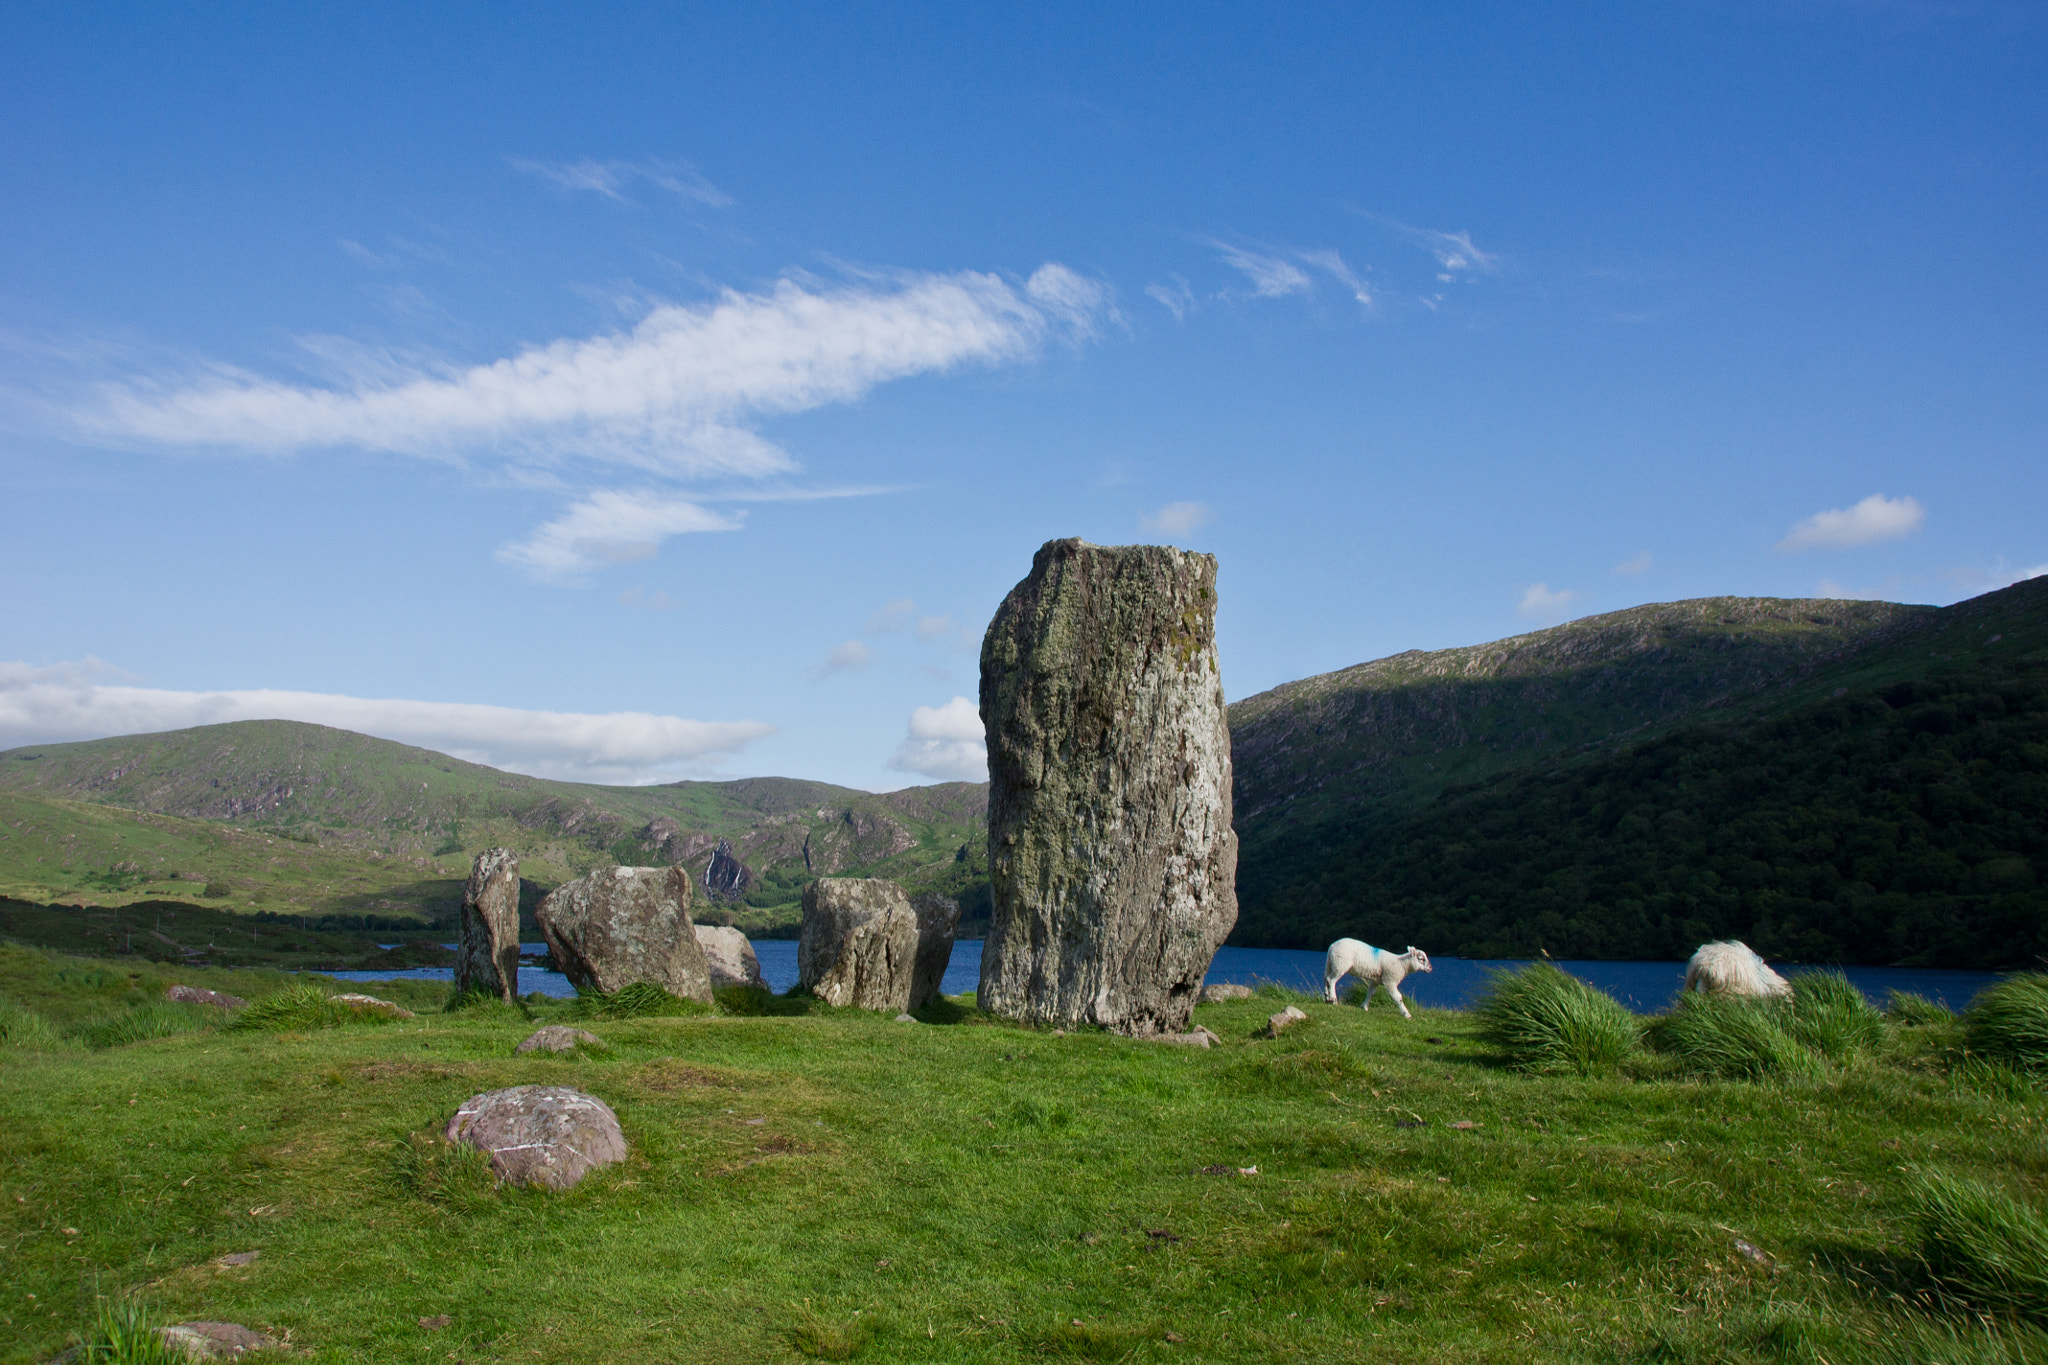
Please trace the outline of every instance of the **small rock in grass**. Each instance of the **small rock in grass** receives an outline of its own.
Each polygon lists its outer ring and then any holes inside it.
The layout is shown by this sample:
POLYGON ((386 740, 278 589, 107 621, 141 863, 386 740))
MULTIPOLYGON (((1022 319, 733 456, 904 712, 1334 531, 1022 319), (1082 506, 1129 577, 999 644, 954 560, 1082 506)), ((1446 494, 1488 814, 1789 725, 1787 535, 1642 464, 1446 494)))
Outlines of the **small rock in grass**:
POLYGON ((1472 1130, 1478 1128, 1480 1125, 1474 1121, 1468 1120, 1459 1120, 1448 1125, 1455 1130, 1472 1130))
POLYGON ((217 1264, 223 1267, 238 1267, 250 1264, 259 1258, 260 1252, 253 1250, 245 1252, 229 1254, 218 1258, 217 1264))
POLYGON ((394 1018, 414 1018, 414 1013, 394 1003, 361 993, 346 993, 333 996, 332 1000, 359 1012, 373 1012, 382 1013, 394 1018))
POLYGON ((168 1346, 181 1349, 186 1356, 200 1360, 233 1359, 248 1353, 272 1348, 277 1344, 261 1334, 239 1324, 209 1321, 194 1321, 162 1327, 155 1330, 168 1346))
POLYGON ((628 1150, 615 1113, 601 1100, 571 1088, 525 1085, 473 1095, 449 1122, 445 1135, 450 1143, 463 1143, 486 1153, 498 1178, 514 1184, 535 1184, 562 1191, 575 1185, 591 1170, 623 1160, 628 1150))
POLYGON ((1294 1006, 1290 1005, 1283 1011, 1270 1016, 1268 1022, 1268 1035, 1276 1038, 1286 1029, 1296 1023, 1309 1018, 1305 1012, 1294 1006))
POLYGON ((1740 1254, 1758 1266, 1769 1268, 1773 1266, 1773 1260, 1768 1254, 1744 1239, 1736 1238, 1733 1243, 1734 1249, 1740 1254))
POLYGON ((223 1009, 237 1009, 245 1007, 247 1002, 239 997, 207 989, 179 984, 167 987, 164 993, 165 998, 173 1001, 208 1005, 223 1009))
POLYGON ((524 1054, 537 1051, 553 1053, 568 1053, 579 1047, 602 1048, 604 1044, 600 1038, 588 1031, 563 1025, 547 1025, 537 1030, 517 1045, 515 1054, 524 1054))
POLYGON ((1248 986, 1233 983, 1204 986, 1198 998, 1199 1003, 1204 1004, 1251 998, 1255 992, 1248 986))
POLYGON ((1163 1340, 1170 1344, 1179 1344, 1183 1342, 1184 1338, 1172 1331, 1166 1331, 1163 1335, 1163 1340))
POLYGON ((919 1022, 913 1015, 907 1012, 896 1014, 894 1022, 901 1023, 915 1023, 919 1022))
POLYGON ((452 1321, 451 1316, 446 1314, 418 1318, 418 1325, 422 1328, 428 1330, 436 1330, 449 1326, 452 1321))
POLYGON ((1206 1048, 1217 1045, 1221 1041, 1216 1035, 1205 1027, 1199 1027, 1182 1034, 1166 1033, 1150 1035, 1151 1040, 1155 1041, 1206 1048))

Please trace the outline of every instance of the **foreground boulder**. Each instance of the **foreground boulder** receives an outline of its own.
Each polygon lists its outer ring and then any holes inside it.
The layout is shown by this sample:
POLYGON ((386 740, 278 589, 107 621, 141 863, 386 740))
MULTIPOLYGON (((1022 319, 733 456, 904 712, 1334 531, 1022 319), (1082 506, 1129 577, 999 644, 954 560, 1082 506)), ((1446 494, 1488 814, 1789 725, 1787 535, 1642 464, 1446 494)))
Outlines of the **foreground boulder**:
POLYGON ((516 997, 519 950, 519 865, 516 855, 508 849, 490 848, 478 855, 464 888, 453 982, 458 994, 473 991, 495 996, 509 1003, 516 997))
POLYGON ((742 931, 732 927, 695 925, 694 933, 706 959, 714 989, 735 985, 767 989, 755 951, 742 931))
POLYGON ((942 993, 942 983, 953 950, 960 913, 957 901, 934 892, 926 892, 912 899, 910 903, 918 921, 918 944, 914 966, 909 1009, 916 1009, 942 993))
POLYGON ((799 984, 830 1004, 897 1013, 909 1011, 918 947, 918 918, 901 886, 882 879, 820 878, 805 887, 798 954, 799 984))
POLYGON ((553 1053, 569 1053, 580 1047, 604 1048, 602 1040, 588 1031, 564 1025, 547 1025, 537 1030, 517 1045, 515 1054, 526 1054, 538 1051, 553 1053))
POLYGON ((652 868, 610 867, 557 887, 534 911, 557 967, 577 988, 610 994, 639 981, 654 984, 683 999, 712 1004, 711 974, 689 913, 692 881, 681 867, 652 868))
POLYGON ((167 1345, 187 1358, 201 1360, 234 1359, 253 1352, 271 1349, 277 1344, 269 1338, 239 1324, 213 1321, 193 1321, 156 1328, 157 1334, 167 1345))
POLYGON ((623 1160, 628 1150, 615 1113, 600 1099, 567 1087, 525 1085, 475 1095, 460 1108, 446 1129, 446 1139, 485 1152, 496 1175, 507 1183, 539 1185, 556 1190, 571 1188, 592 1170, 623 1160))
POLYGON ((990 769, 989 839, 994 915, 983 949, 979 1001, 983 1010, 1039 1024, 1094 1025, 1137 1035, 1183 1032, 1214 953, 1236 921, 1236 839, 1231 829, 1231 759, 1214 640, 1215 558, 1157 546, 1105 547, 1064 539, 1040 548, 1030 574, 1001 603, 982 649, 980 702, 990 769))
POLYGON ((248 1001, 233 995, 214 991, 209 989, 177 984, 165 988, 164 997, 170 1001, 208 1005, 223 1009, 238 1009, 246 1007, 248 1001))

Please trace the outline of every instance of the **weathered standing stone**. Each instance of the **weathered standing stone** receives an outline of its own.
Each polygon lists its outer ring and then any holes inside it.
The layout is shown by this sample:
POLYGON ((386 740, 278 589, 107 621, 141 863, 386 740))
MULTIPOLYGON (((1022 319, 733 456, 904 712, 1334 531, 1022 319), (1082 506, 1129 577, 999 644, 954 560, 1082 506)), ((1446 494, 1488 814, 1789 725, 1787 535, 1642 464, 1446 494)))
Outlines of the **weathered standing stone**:
POLYGON ((733 985, 768 989, 755 951, 743 932, 733 927, 696 925, 694 931, 707 963, 715 990, 733 985))
POLYGON ((683 999, 712 1004, 712 977, 689 914, 691 881, 684 868, 613 867, 599 870, 556 888, 534 911, 557 967, 580 989, 612 993, 637 982, 652 983, 683 999))
POLYGON ((524 1085, 475 1095, 459 1109, 444 1133, 449 1143, 463 1143, 486 1153, 498 1178, 514 1184, 539 1184, 556 1190, 571 1188, 593 1169, 623 1160, 628 1150, 615 1113, 600 1099, 567 1087, 524 1085))
POLYGON ((456 992, 478 991, 510 1002, 516 997, 519 950, 519 900, 520 882, 517 856, 508 849, 490 848, 478 855, 463 892, 454 979, 456 992))
POLYGON ((960 911, 957 901, 934 892, 926 892, 912 899, 911 906, 918 919, 918 945, 913 973, 909 1009, 916 1009, 939 995, 954 946, 960 911))
POLYGON ((1157 546, 1104 547, 1063 539, 1042 546, 1027 577, 1006 598, 987 631, 981 657, 981 704, 990 770, 989 841, 994 915, 983 949, 979 1003, 990 1012, 1042 1024, 1091 1024, 1140 1035, 1184 1030, 1211 959, 1237 918, 1229 740, 1214 642, 1215 558, 1157 546))
POLYGON ((799 983, 832 1005, 902 1012, 909 1008, 918 946, 918 918, 900 885, 881 879, 820 878, 805 887, 798 955, 799 983))

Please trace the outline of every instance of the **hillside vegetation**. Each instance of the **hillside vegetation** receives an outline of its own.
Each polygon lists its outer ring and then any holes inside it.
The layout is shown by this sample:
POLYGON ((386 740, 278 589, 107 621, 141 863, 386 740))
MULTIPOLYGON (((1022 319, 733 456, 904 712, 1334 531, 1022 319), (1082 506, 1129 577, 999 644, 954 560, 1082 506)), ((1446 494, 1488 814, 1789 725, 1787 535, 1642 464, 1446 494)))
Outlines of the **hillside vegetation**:
POLYGON ((2024 965, 2048 950, 2048 894, 2039 875, 2048 858, 2048 580, 2037 580, 1917 618, 1911 630, 1886 632, 1651 738, 1587 746, 1471 784, 1440 786, 1428 802, 1362 801, 1314 820, 1279 822, 1245 837, 1238 943, 1299 946, 1349 934, 1387 943, 1417 942, 1473 956, 1682 957, 1704 939, 1734 935, 1788 960, 1982 967, 2024 965))

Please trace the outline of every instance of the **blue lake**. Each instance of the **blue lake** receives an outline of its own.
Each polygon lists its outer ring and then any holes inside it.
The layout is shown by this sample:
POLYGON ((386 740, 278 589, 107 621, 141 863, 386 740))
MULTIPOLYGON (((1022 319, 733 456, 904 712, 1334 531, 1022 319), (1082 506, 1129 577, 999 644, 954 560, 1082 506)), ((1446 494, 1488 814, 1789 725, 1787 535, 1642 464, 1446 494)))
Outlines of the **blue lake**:
MULTIPOLYGON (((1634 1011, 1646 1013, 1664 1009, 1678 992, 1685 976, 1683 962, 1560 961, 1557 966, 1608 992, 1634 1011)), ((1278 984, 1305 991, 1321 992, 1322 952, 1224 947, 1218 951, 1206 979, 1208 984, 1278 984)), ((1841 969, 1878 1006, 1895 990, 1927 996, 1953 1009, 1962 1009, 1978 991, 2000 979, 1998 973, 1865 967, 1841 969)), ((1434 972, 1407 978, 1402 993, 1413 1003, 1442 1008, 1469 1008, 1491 969, 1517 967, 1523 963, 1434 956, 1434 972)), ((780 993, 796 983, 796 941, 762 940, 753 944, 769 986, 780 993)), ((966 940, 957 943, 941 987, 950 996, 973 991, 978 987, 982 941, 966 940)), ((566 976, 523 966, 519 972, 518 991, 564 997, 576 994, 566 976)), ((450 968, 418 968, 400 971, 328 973, 350 982, 402 979, 452 980, 450 968)), ((1802 968, 1776 962, 1775 969, 1793 976, 1802 968)), ((521 945, 532 953, 545 945, 521 945)))

